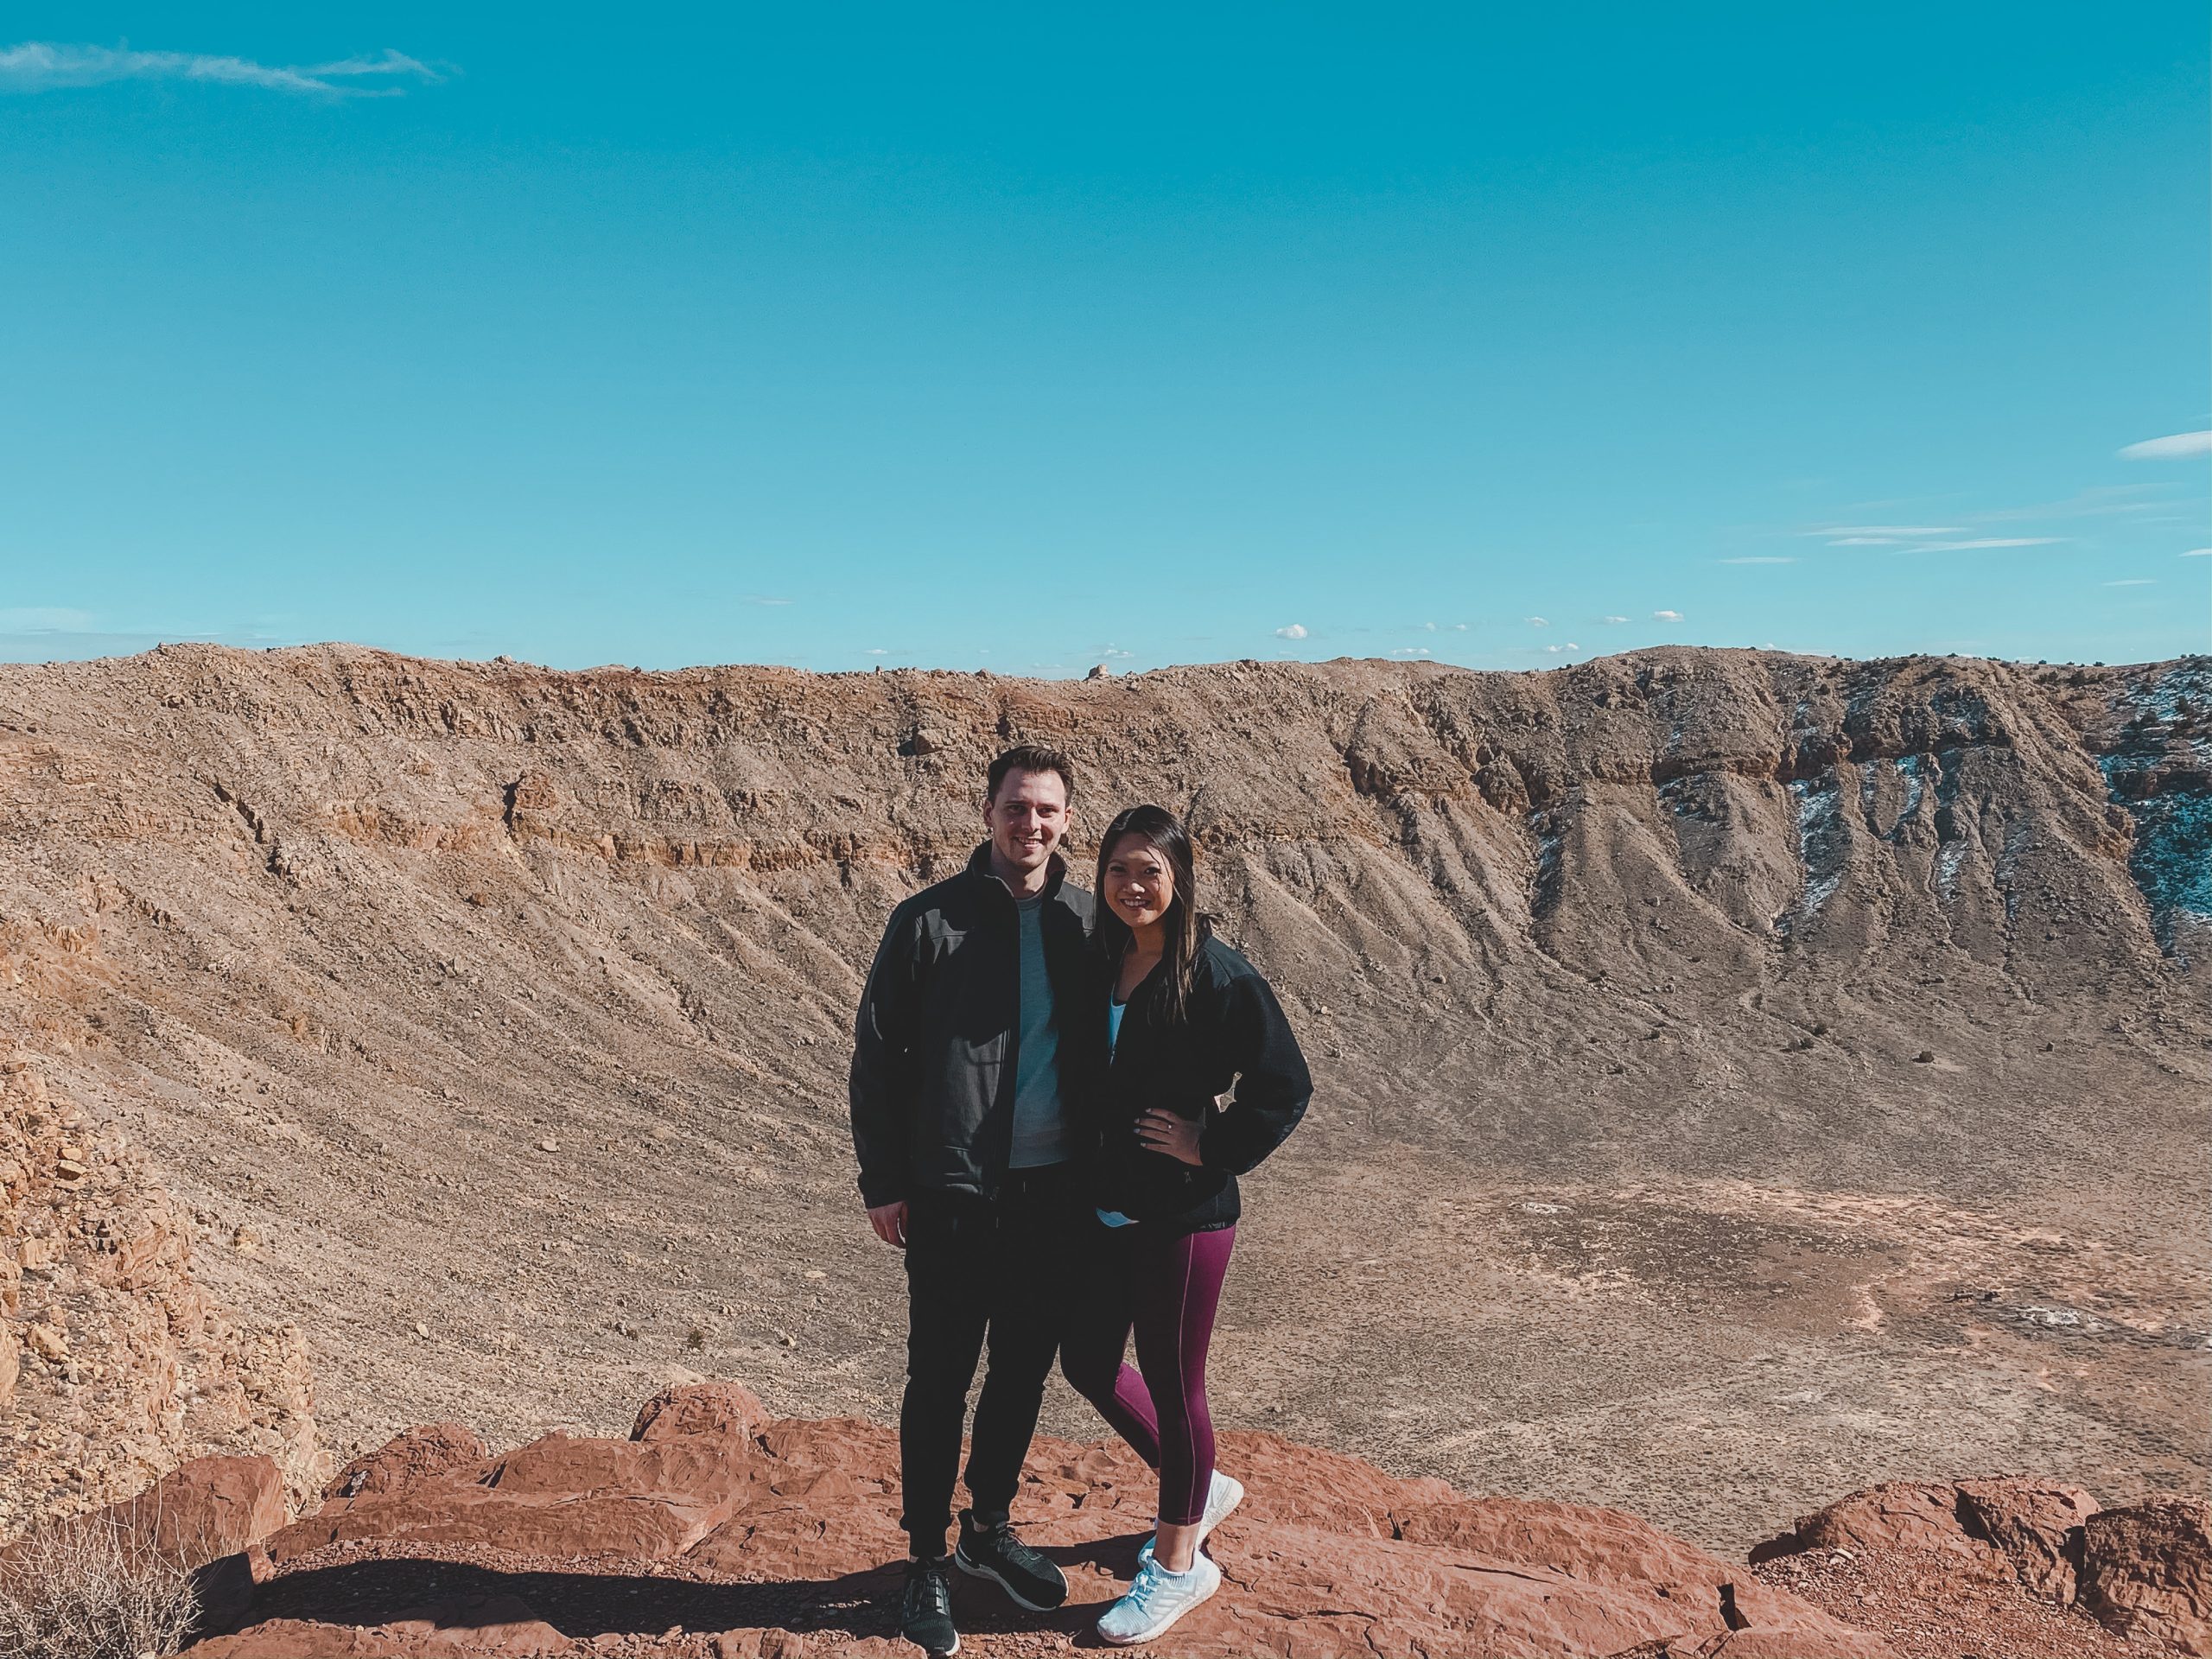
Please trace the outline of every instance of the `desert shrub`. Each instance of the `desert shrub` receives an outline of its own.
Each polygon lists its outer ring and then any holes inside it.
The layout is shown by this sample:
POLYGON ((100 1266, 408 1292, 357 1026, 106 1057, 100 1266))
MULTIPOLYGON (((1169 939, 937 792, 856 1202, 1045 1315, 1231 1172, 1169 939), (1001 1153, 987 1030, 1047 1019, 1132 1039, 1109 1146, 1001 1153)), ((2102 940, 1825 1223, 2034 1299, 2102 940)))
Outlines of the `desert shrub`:
POLYGON ((173 1654, 189 1635, 200 1610, 192 1573, 181 1558, 161 1553, 109 1516, 94 1516, 52 1525, 22 1539, 0 1562, 0 1654, 10 1659, 140 1659, 140 1656, 173 1654))

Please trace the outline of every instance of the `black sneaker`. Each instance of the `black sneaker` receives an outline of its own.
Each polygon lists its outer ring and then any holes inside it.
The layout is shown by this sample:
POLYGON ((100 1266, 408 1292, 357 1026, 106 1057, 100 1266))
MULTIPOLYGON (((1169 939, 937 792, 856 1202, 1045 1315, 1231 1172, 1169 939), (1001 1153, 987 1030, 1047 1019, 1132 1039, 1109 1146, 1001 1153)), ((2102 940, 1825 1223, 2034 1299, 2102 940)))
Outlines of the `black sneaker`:
POLYGON ((976 1526, 972 1511, 962 1511, 960 1539, 953 1560, 964 1573, 996 1582, 1017 1605, 1032 1612, 1046 1612, 1060 1607, 1067 1597, 1068 1584, 1059 1567, 1037 1550, 1021 1541, 1008 1524, 987 1529, 976 1526))
POLYGON ((951 1616, 948 1558, 910 1559, 899 1609, 901 1636, 933 1656, 946 1656, 958 1653, 959 1637, 951 1616))

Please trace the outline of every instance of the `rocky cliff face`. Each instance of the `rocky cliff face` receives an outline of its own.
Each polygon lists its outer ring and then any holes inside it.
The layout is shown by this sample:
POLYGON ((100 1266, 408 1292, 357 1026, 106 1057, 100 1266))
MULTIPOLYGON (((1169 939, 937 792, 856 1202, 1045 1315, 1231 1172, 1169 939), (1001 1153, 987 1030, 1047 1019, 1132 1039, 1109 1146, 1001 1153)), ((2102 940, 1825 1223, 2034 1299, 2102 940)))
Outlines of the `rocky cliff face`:
POLYGON ((182 1459, 222 1452, 269 1454, 304 1496, 320 1473, 305 1350, 296 1330, 241 1328, 198 1289, 190 1274, 189 1228, 137 1151, 110 1125, 93 1124, 71 1102, 50 1094, 34 1063, 20 1055, 0 1060, 0 1422, 9 1430, 8 1456, 0 1459, 0 1541, 43 1516, 68 1514, 130 1495, 182 1459))
POLYGON ((519 1435, 550 1421, 601 1427, 671 1363, 743 1372, 788 1408, 886 1410, 901 1318, 893 1272, 855 1228, 842 1100, 849 1008, 889 906, 966 855, 985 760, 1017 737, 1058 742, 1082 768, 1076 853, 1116 806, 1153 798, 1185 813, 1203 842, 1207 904, 1282 990, 1322 1086, 1312 1121, 1255 1185, 1219 1360, 1229 1414, 1470 1483, 1642 1506, 1710 1540, 1737 1541, 1735 1515, 1922 1465, 2036 1466, 2121 1492, 2200 1469, 2203 1307, 2194 1252, 2205 1173, 2208 671, 2202 659, 2121 670, 1662 650, 1532 676, 1365 663, 1220 665, 1072 684, 918 672, 823 677, 771 668, 567 674, 330 647, 260 654, 180 647, 122 662, 0 669, 0 1013, 73 1099, 149 1148, 194 1220, 202 1277, 242 1308, 308 1330, 340 1448, 443 1415, 519 1435), (1702 1470, 1695 1491, 1643 1490, 1660 1464, 1702 1470))

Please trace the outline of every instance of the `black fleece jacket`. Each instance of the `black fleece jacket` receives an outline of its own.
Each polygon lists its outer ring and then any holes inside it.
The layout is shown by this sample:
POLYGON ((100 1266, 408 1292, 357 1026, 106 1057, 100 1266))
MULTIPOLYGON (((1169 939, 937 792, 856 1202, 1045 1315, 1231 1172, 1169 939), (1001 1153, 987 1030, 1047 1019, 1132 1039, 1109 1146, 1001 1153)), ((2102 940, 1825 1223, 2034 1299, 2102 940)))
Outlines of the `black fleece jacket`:
MULTIPOLYGON (((935 1189, 994 1196, 1004 1178, 1011 1146, 1020 1026, 1020 921, 1013 895, 990 871, 988 842, 976 850, 963 871, 904 900, 890 918, 859 1005, 849 1084, 852 1130, 863 1201, 872 1208, 935 1189)), ((1088 1145, 1092 1134, 1084 1109, 1103 1056, 1103 1018, 1084 1017, 1099 1007, 1097 954, 1090 941, 1096 909, 1091 893, 1065 883, 1065 863, 1052 857, 1039 921, 1058 1027, 1058 1067, 1071 1144, 1088 1145)))
MULTIPOLYGON (((1241 954, 1209 935, 1196 958, 1184 1022, 1168 1022, 1163 970, 1156 969, 1132 993, 1094 1109, 1099 1141, 1095 1189, 1097 1205, 1169 1231, 1191 1232, 1229 1226, 1242 1214, 1236 1177, 1253 1169, 1285 1140, 1303 1116, 1313 1092, 1310 1074, 1294 1035, 1269 985, 1241 954), (1166 1107, 1202 1125, 1198 1166, 1145 1147, 1135 1132, 1139 1117, 1154 1107, 1166 1107), (1221 1110, 1213 1103, 1234 1084, 1233 1099, 1221 1110)), ((1097 1017, 1103 1027, 1109 983, 1103 985, 1097 1017)))

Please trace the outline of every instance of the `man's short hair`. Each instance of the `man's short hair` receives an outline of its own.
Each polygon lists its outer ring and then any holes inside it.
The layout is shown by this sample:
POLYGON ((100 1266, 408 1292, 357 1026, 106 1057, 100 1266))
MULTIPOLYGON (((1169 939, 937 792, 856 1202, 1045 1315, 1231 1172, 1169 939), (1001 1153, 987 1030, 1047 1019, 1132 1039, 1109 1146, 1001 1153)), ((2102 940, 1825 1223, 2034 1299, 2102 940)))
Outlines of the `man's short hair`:
POLYGON ((1052 772, 1060 776, 1065 791, 1071 800, 1074 791, 1074 772, 1071 762, 1059 751, 1040 744, 1027 743, 1007 749, 995 759, 988 769, 987 801, 995 802, 1002 781, 1011 772, 1037 773, 1052 772))

